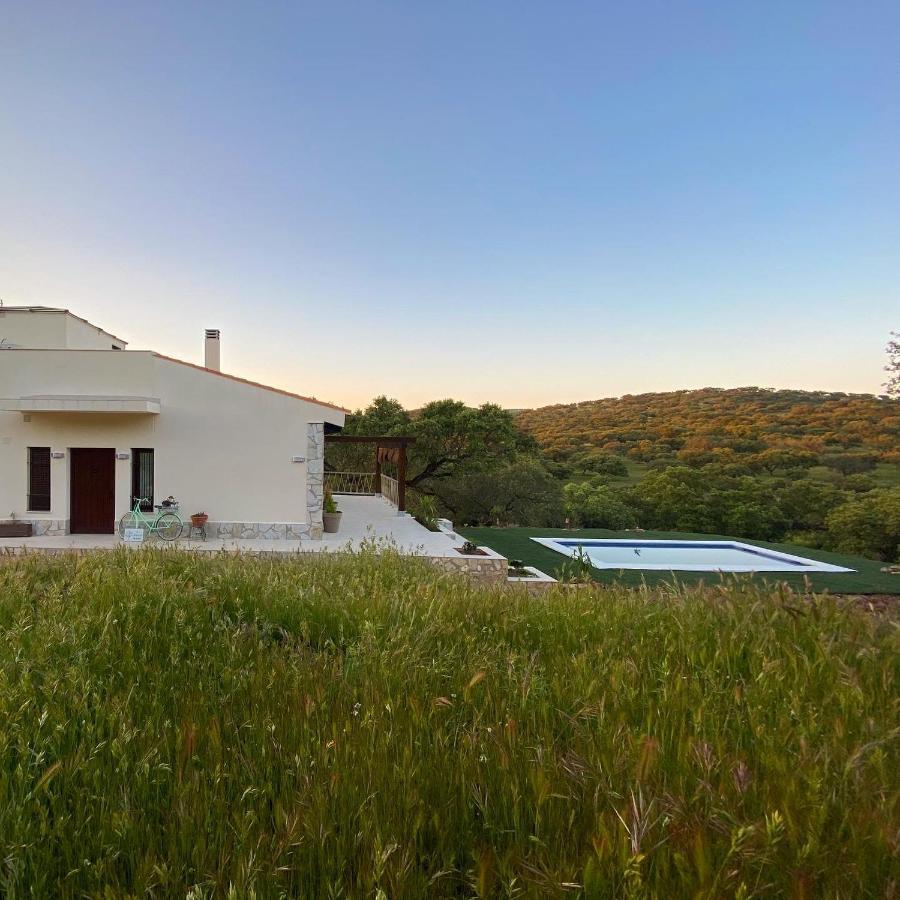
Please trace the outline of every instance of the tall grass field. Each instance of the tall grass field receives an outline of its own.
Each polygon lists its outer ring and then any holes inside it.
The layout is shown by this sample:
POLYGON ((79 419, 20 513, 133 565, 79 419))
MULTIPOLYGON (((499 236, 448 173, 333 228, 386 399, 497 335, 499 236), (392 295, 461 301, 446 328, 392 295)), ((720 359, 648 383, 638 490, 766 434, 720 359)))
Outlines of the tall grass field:
POLYGON ((79 557, 26 557, 0 562, 0 895, 11 897, 307 897, 311 898, 540 897, 897 897, 900 892, 900 773, 897 619, 738 580, 710 587, 560 589, 535 600, 520 590, 484 589, 390 553, 280 560, 143 551, 79 557))

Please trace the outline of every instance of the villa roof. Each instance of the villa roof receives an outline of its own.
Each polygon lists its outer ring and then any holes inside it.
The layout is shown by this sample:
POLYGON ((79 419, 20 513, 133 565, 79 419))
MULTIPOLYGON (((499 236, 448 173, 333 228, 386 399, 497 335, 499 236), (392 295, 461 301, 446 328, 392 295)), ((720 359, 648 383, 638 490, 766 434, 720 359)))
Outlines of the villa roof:
POLYGON ((172 362, 187 366, 212 375, 225 378, 254 387, 263 389, 289 397, 335 410, 349 415, 351 410, 332 403, 308 396, 302 395, 219 371, 192 363, 156 352, 154 352, 154 356, 172 362))
MULTIPOLYGON (((338 405, 312 397, 299 394, 212 369, 159 353, 155 351, 149 351, 159 358, 193 368, 217 376, 313 404, 332 409, 347 415, 351 410, 338 405)), ((127 343, 110 332, 72 313, 69 309, 41 306, 1 306, 0 312, 43 312, 66 314, 93 327, 115 339, 127 343)))

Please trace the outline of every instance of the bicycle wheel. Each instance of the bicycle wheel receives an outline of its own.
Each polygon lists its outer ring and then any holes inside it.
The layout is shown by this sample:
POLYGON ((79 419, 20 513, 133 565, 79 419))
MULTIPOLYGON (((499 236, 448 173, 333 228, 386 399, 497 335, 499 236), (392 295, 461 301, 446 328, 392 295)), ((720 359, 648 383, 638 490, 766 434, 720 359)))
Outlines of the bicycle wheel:
POLYGON ((126 529, 140 528, 141 526, 132 510, 122 516, 119 523, 119 536, 124 537, 125 528, 126 529))
POLYGON ((183 524, 180 519, 176 514, 170 512, 161 514, 156 521, 154 529, 161 539, 167 541, 173 541, 182 535, 183 528, 183 524))

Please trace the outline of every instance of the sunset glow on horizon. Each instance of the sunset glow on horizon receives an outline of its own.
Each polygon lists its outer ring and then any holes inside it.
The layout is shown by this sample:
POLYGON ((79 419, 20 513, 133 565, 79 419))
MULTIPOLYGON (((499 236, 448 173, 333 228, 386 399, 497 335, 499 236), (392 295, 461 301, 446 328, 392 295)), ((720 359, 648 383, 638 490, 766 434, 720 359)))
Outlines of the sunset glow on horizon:
POLYGON ((200 363, 204 328, 222 329, 222 370, 355 408, 384 393, 412 408, 443 396, 518 408, 684 388, 750 386, 880 393, 888 334, 900 327, 900 77, 895 63, 900 7, 875 3, 863 14, 843 4, 629 6, 534 4, 331 4, 321 6, 37 4, 7 8, 0 43, 0 139, 4 148, 0 179, 0 297, 8 305, 62 306, 142 348, 200 363))

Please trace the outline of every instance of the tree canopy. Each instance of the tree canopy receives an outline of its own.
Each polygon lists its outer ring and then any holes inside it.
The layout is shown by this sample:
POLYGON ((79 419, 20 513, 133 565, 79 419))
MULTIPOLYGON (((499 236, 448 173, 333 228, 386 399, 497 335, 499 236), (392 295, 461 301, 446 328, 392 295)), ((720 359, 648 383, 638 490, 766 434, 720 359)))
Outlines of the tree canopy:
POLYGON ((678 459, 689 464, 705 464, 728 456, 746 459, 773 449, 814 454, 866 451, 883 460, 900 453, 900 403, 870 395, 753 388, 707 389, 635 395, 527 410, 517 415, 517 425, 532 434, 551 459, 562 459, 577 455, 615 454, 646 462, 658 459, 678 459))
POLYGON ((900 333, 892 332, 891 338, 887 345, 888 362, 884 369, 888 374, 888 379, 884 386, 888 396, 894 398, 900 398, 900 339, 900 333))
MULTIPOLYGON (((452 399, 434 401, 414 412, 406 411, 398 401, 380 395, 365 409, 348 416, 344 432, 348 434, 386 435, 408 435, 416 440, 408 449, 407 487, 422 495, 437 498, 446 510, 473 522, 546 520, 558 514, 560 488, 547 473, 539 458, 535 440, 516 426, 513 415, 495 404, 488 403, 476 408, 452 399)), ((347 445, 329 447, 327 459, 333 469, 354 465, 369 468, 371 450, 347 445)))

